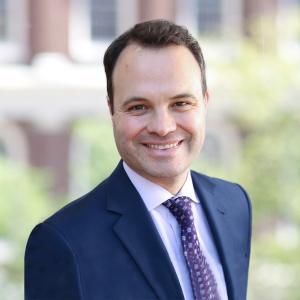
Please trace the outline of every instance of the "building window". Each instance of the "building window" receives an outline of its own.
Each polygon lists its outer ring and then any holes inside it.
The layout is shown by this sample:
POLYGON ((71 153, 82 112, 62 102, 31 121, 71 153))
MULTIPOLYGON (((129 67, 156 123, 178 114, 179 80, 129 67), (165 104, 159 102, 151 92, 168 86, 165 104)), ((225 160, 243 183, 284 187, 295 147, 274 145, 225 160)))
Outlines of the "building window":
POLYGON ((107 48, 108 44, 117 34, 122 20, 120 20, 120 11, 123 12, 123 8, 127 3, 128 9, 132 8, 128 3, 128 1, 106 0, 70 0, 71 5, 70 18, 70 55, 75 61, 86 62, 98 62, 103 55, 106 48, 107 48))
POLYGON ((17 62, 22 61, 26 58, 27 42, 28 26, 28 21, 27 0, 0 0, 0 63, 13 63, 17 62))
POLYGON ((109 39, 116 35, 116 0, 90 0, 90 20, 91 36, 92 40, 96 40, 109 39))
POLYGON ((222 1, 220 0, 198 0, 198 14, 197 18, 198 24, 198 31, 203 34, 216 34, 220 33, 222 18, 222 1))
POLYGON ((0 0, 0 40, 5 40, 6 38, 7 26, 6 22, 7 24, 6 17, 7 19, 6 6, 6 1, 4 0, 0 0))
POLYGON ((76 61, 90 63, 99 62, 109 44, 119 33, 123 32, 135 24, 139 19, 139 0, 70 0, 70 29, 69 33, 70 41, 69 47, 71 57, 76 61))

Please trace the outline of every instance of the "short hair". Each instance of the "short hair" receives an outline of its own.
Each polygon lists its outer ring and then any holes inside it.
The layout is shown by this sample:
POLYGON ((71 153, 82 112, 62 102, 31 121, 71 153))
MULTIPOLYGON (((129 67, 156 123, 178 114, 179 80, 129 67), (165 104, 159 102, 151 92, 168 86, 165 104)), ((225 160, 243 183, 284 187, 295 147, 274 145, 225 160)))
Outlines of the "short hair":
POLYGON ((115 39, 106 50, 103 61, 106 75, 107 85, 107 94, 108 98, 111 103, 111 109, 113 114, 113 84, 112 79, 115 66, 119 56, 126 46, 135 43, 143 47, 156 48, 160 48, 172 45, 177 45, 184 46, 189 49, 195 58, 199 65, 201 73, 202 89, 203 97, 207 91, 205 68, 205 63, 202 51, 196 39, 190 34, 186 28, 178 25, 166 20, 152 20, 137 24, 133 27, 115 39))

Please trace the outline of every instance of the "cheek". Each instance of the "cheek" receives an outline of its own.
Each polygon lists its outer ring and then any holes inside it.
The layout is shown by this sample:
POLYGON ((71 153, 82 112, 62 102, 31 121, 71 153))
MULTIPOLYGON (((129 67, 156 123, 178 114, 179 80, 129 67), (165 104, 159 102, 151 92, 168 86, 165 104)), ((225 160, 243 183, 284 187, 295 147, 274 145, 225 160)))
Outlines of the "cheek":
POLYGON ((127 116, 125 117, 120 117, 115 119, 113 123, 114 123, 115 132, 117 133, 119 140, 121 140, 125 142, 129 140, 132 140, 138 137, 139 133, 144 129, 144 123, 141 118, 127 116))
POLYGON ((195 135, 200 133, 205 126, 205 120, 203 116, 199 113, 192 113, 186 115, 180 119, 180 126, 186 131, 192 135, 195 135))

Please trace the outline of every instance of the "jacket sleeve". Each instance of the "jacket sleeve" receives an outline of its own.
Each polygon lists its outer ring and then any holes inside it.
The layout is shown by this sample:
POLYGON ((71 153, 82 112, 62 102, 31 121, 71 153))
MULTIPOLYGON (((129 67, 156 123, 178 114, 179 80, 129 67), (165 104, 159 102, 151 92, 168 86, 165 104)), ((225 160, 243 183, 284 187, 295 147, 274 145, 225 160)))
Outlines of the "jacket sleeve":
POLYGON ((51 225, 43 222, 34 228, 28 240, 25 253, 25 300, 77 300, 82 299, 79 274, 75 255, 72 251, 65 238, 51 225))

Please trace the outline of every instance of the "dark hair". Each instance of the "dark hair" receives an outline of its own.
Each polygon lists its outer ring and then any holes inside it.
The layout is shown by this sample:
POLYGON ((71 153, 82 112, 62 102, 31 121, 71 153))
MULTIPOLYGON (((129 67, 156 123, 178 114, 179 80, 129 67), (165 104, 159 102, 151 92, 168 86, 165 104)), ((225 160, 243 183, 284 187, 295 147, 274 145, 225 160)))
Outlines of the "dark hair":
POLYGON ((187 29, 183 27, 166 20, 152 20, 145 22, 139 23, 115 39, 106 50, 103 61, 107 80, 107 93, 108 97, 111 102, 111 108, 113 113, 113 84, 112 79, 113 71, 120 53, 124 50, 125 47, 132 43, 136 43, 142 46, 158 48, 165 47, 171 45, 181 45, 187 47, 191 52, 200 66, 202 81, 202 92, 204 96, 207 89, 205 70, 205 63, 201 49, 196 39, 189 33, 187 29))

